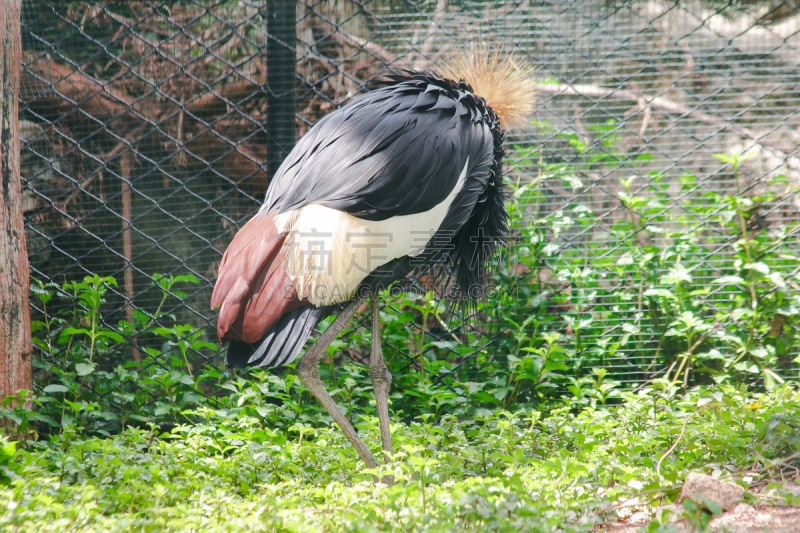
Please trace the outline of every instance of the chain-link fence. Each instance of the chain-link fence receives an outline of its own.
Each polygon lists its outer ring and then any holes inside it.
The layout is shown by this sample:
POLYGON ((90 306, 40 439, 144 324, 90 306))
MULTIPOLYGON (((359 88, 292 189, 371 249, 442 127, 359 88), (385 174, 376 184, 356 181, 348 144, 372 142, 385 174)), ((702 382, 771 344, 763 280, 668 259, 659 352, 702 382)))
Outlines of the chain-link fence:
MULTIPOLYGON (((736 296, 729 285, 711 283, 724 273, 719 266, 738 252, 736 235, 721 231, 730 218, 725 196, 749 197, 760 208, 748 210, 748 226, 766 228, 775 236, 770 252, 778 254, 786 294, 796 294, 800 169, 800 10, 793 1, 518 1, 304 0, 65 2, 25 0, 23 18, 22 112, 24 205, 31 270, 35 278, 61 283, 95 273, 114 276, 120 282, 105 317, 110 326, 162 308, 178 322, 193 324, 215 342, 215 313, 208 308, 219 258, 235 233, 260 205, 269 179, 294 142, 318 119, 367 90, 380 76, 404 68, 427 68, 477 39, 501 45, 530 61, 541 84, 535 123, 511 135, 507 176, 515 191, 517 224, 503 274, 512 287, 504 304, 522 330, 555 329, 595 366, 607 367, 623 381, 635 383, 652 376, 666 347, 643 330, 660 327, 657 292, 644 281, 669 275, 667 264, 687 264, 694 292, 689 296, 724 314, 720 303, 736 296), (152 275, 193 275, 201 282, 164 301, 152 275), (749 151, 751 156, 737 171, 713 155, 749 151), (659 267, 642 255, 652 248, 663 256, 659 267), (763 194, 769 182, 778 183, 776 195, 763 194)), ((452 349, 465 373, 521 349, 493 344, 502 326, 491 322, 471 329, 466 347, 447 342, 467 332, 438 326, 429 329, 439 342, 432 350, 452 349)), ((785 347, 777 349, 783 374, 796 374, 793 322, 785 311, 785 347)), ((126 357, 142 358, 136 338, 126 338, 126 357)), ((742 317, 717 316, 710 330, 742 317)), ((420 353, 404 351, 411 365, 420 353)))

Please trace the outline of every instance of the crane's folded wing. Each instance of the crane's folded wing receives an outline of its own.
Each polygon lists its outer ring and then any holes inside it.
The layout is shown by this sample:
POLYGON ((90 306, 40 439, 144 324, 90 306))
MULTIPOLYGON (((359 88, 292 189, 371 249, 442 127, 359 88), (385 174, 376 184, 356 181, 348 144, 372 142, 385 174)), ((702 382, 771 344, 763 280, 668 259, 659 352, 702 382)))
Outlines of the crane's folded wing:
POLYGON ((283 213, 315 203, 367 220, 382 220, 403 215, 411 215, 428 211, 446 199, 456 186, 463 167, 469 159, 468 177, 479 176, 485 187, 493 144, 492 134, 488 126, 481 120, 472 95, 466 92, 413 79, 373 91, 322 119, 301 139, 281 166, 270 185, 261 215, 271 212, 283 213))

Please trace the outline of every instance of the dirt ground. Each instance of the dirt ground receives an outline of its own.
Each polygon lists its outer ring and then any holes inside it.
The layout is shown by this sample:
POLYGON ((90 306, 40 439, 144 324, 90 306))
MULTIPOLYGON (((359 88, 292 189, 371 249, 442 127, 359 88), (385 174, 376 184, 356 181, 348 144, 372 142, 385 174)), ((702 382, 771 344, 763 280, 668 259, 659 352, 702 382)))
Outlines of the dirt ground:
MULTIPOLYGON (((691 473, 686 479, 676 502, 656 509, 655 513, 637 510, 634 502, 629 506, 622 506, 618 512, 619 518, 617 522, 604 525, 597 530, 609 533, 637 533, 641 527, 647 525, 653 517, 670 521, 678 531, 694 531, 693 524, 685 517, 684 500, 690 500, 696 503, 700 509, 723 511, 711 519, 707 526, 709 531, 722 531, 732 533, 800 533, 800 507, 777 505, 778 498, 772 499, 769 494, 759 492, 751 495, 750 501, 765 502, 756 506, 744 502, 745 492, 743 488, 733 483, 721 481, 704 474, 691 473), (775 501, 776 505, 769 505, 769 501, 775 501)), ((783 482, 784 489, 795 494, 800 494, 800 479, 783 482)))

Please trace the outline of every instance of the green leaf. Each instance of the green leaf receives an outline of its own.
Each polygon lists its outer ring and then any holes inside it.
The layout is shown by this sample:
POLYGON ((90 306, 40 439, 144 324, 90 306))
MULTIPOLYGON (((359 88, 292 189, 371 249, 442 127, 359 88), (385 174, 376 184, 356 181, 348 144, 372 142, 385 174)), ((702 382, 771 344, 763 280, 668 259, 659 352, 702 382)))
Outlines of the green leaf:
POLYGON ((502 387, 497 389, 496 389, 491 393, 497 400, 501 401, 514 389, 511 387, 502 387))
POLYGON ((737 370, 744 372, 755 374, 759 372, 759 369, 757 365, 753 364, 748 365, 748 363, 744 361, 741 361, 733 366, 737 370))
POLYGON ((535 308, 547 304, 548 300, 547 298, 549 293, 546 289, 540 293, 533 298, 530 302, 530 306, 535 308))
POLYGON ((672 285, 677 285, 684 281, 688 282, 692 282, 692 277, 688 270, 679 261, 674 267, 670 269, 668 274, 661 279, 661 284, 672 285))
POLYGON ((634 259, 633 255, 629 252, 625 252, 616 262, 616 265, 621 266, 625 266, 634 264, 634 259))
POLYGON ((50 394, 55 393, 64 393, 69 392, 68 388, 62 385, 52 384, 54 385, 49 385, 44 388, 43 391, 50 394))
POLYGON ((714 516, 718 516, 722 514, 723 510, 721 506, 716 502, 711 500, 705 500, 704 503, 706 507, 714 516))
POLYGON ((91 331, 84 328, 80 328, 68 327, 61 331, 63 335, 71 336, 73 335, 84 334, 91 337, 91 331))
POLYGON ((697 355, 697 357, 704 359, 717 360, 724 360, 728 359, 717 349, 712 349, 707 352, 703 353, 697 355))
POLYGON ((738 276, 732 275, 730 276, 724 276, 713 280, 713 283, 722 284, 738 284, 743 283, 746 281, 738 276))
POLYGON ((731 314, 731 318, 736 321, 737 321, 746 316, 752 316, 752 309, 746 308, 736 308, 731 314))
POLYGON ((529 182, 524 185, 523 185, 516 189, 513 193, 513 197, 516 199, 520 198, 534 183, 533 182, 529 182))
POLYGON ((583 183, 580 178, 574 175, 571 174, 563 176, 561 178, 569 184, 573 191, 575 191, 583 187, 583 183))
POLYGON ((172 406, 166 404, 162 404, 162 405, 157 406, 154 411, 155 416, 162 416, 171 412, 172 408, 172 406))
POLYGON ((75 368, 78 376, 84 376, 92 373, 95 369, 95 365, 93 363, 92 365, 83 363, 78 363, 75 368))
POLYGON ((123 343, 125 339, 118 333, 110 330, 102 330, 97 332, 98 337, 105 337, 110 338, 115 341, 119 343, 123 343))
POLYGON ((257 413, 261 416, 263 417, 267 417, 275 408, 276 407, 271 405, 269 406, 258 406, 255 408, 257 413))
POLYGON ((754 270, 768 276, 770 269, 768 265, 762 262, 757 262, 755 263, 747 263, 742 266, 743 269, 749 269, 754 270))
POLYGON ((782 289, 787 289, 787 284, 782 275, 778 272, 773 272, 769 275, 769 279, 770 279, 774 285, 782 289))
POLYGON ((677 300, 677 298, 671 291, 664 289, 649 289, 643 293, 644 296, 649 297, 664 297, 673 299, 677 300))
POLYGON ((565 371, 570 370, 568 366, 562 362, 558 361, 548 360, 543 369, 543 373, 551 372, 558 370, 565 371))

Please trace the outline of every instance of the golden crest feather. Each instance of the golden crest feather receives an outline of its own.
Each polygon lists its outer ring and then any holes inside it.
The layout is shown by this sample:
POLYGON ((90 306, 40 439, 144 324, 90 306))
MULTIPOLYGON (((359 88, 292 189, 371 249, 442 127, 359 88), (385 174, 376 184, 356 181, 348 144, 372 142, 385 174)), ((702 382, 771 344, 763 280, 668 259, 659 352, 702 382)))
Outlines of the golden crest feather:
POLYGON ((533 70, 509 52, 499 48, 491 49, 486 45, 477 45, 468 49, 465 54, 456 55, 433 69, 442 77, 456 81, 464 81, 472 87, 474 94, 484 99, 489 107, 496 113, 504 130, 523 125, 534 111, 536 98, 535 85, 531 75, 533 70))

